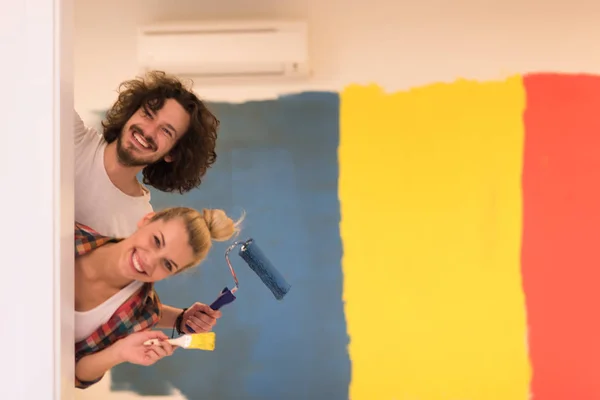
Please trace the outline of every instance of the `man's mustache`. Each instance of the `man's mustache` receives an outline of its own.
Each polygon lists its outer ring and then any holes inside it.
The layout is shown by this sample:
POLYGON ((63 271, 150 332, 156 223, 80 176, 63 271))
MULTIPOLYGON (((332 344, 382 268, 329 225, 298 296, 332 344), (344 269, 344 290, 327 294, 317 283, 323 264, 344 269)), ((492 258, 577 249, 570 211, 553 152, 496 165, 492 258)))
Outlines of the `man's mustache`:
POLYGON ((136 125, 132 125, 131 128, 134 132, 143 137, 143 138, 150 146, 151 150, 156 150, 157 146, 153 139, 145 135, 143 131, 140 127, 136 125))

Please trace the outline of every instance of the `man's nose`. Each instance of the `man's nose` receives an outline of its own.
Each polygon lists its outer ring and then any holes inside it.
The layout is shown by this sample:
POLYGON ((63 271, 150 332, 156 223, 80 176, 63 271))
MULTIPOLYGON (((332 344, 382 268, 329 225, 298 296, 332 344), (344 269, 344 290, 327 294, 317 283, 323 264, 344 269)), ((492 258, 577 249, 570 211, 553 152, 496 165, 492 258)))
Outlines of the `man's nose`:
POLYGON ((161 127, 159 123, 154 121, 153 121, 148 132, 151 135, 152 139, 155 139, 158 135, 160 133, 161 127))

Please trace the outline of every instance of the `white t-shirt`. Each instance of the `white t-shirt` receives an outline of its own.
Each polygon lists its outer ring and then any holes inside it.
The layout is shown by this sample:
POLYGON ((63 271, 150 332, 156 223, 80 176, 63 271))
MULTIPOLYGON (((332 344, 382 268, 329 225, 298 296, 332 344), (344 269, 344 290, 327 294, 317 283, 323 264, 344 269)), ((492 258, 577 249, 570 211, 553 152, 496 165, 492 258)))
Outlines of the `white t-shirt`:
POLYGON ((94 129, 85 125, 76 111, 75 113, 74 128, 75 148, 75 220, 95 230, 101 234, 107 236, 122 238, 129 236, 137 229, 137 223, 148 213, 153 211, 150 201, 150 193, 147 188, 142 185, 145 192, 143 196, 136 197, 125 194, 112 183, 106 171, 104 164, 104 153, 107 143, 101 134, 94 129))
MULTIPOLYGON (((143 187, 145 192, 143 196, 135 197, 125 194, 114 185, 109 178, 104 165, 104 153, 107 144, 102 135, 92 128, 85 126, 79 115, 75 111, 74 130, 75 148, 75 220, 106 236, 121 238, 131 235, 137 228, 137 224, 142 217, 153 210, 150 201, 150 194, 147 188, 143 187)), ((75 312, 75 336, 76 342, 86 338, 110 318, 121 304, 142 287, 143 283, 138 281, 134 281, 105 302, 92 310, 85 312, 75 312)))
POLYGON ((112 317, 119 307, 145 284, 140 281, 133 281, 110 298, 93 309, 83 312, 75 311, 75 325, 74 334, 76 343, 87 338, 112 317))

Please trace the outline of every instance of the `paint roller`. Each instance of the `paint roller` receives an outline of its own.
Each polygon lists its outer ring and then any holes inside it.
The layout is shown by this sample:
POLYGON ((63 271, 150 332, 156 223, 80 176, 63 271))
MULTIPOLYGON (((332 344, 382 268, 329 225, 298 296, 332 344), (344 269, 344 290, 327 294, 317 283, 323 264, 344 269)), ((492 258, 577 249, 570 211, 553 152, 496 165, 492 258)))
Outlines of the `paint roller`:
POLYGON ((235 284, 232 289, 225 287, 217 298, 210 306, 214 310, 218 310, 222 307, 233 302, 236 298, 235 293, 239 287, 239 283, 234 269, 229 258, 229 253, 238 246, 241 246, 238 254, 246 263, 258 276, 264 284, 272 293, 277 300, 282 300, 285 295, 289 292, 291 286, 257 245, 254 239, 250 238, 245 241, 236 241, 225 250, 225 259, 228 265, 235 284))

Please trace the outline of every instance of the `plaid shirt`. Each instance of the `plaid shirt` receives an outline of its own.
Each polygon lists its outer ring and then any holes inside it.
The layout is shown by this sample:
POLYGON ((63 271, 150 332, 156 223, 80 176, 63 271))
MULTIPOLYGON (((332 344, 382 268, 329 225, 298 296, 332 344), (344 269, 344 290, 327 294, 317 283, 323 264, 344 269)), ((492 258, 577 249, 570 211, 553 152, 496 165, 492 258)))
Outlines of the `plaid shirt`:
MULTIPOLYGON (((160 319, 161 304, 158 296, 154 290, 153 284, 147 282, 141 289, 118 308, 111 318, 87 338, 75 344, 75 362, 77 363, 81 358, 103 350, 129 334, 150 329, 156 325, 160 319)), ((75 223, 75 257, 83 255, 105 244, 112 242, 116 242, 120 240, 103 236, 83 224, 75 223)), ((101 380, 102 376, 93 381, 82 381, 75 377, 75 387, 85 389, 101 380)))

